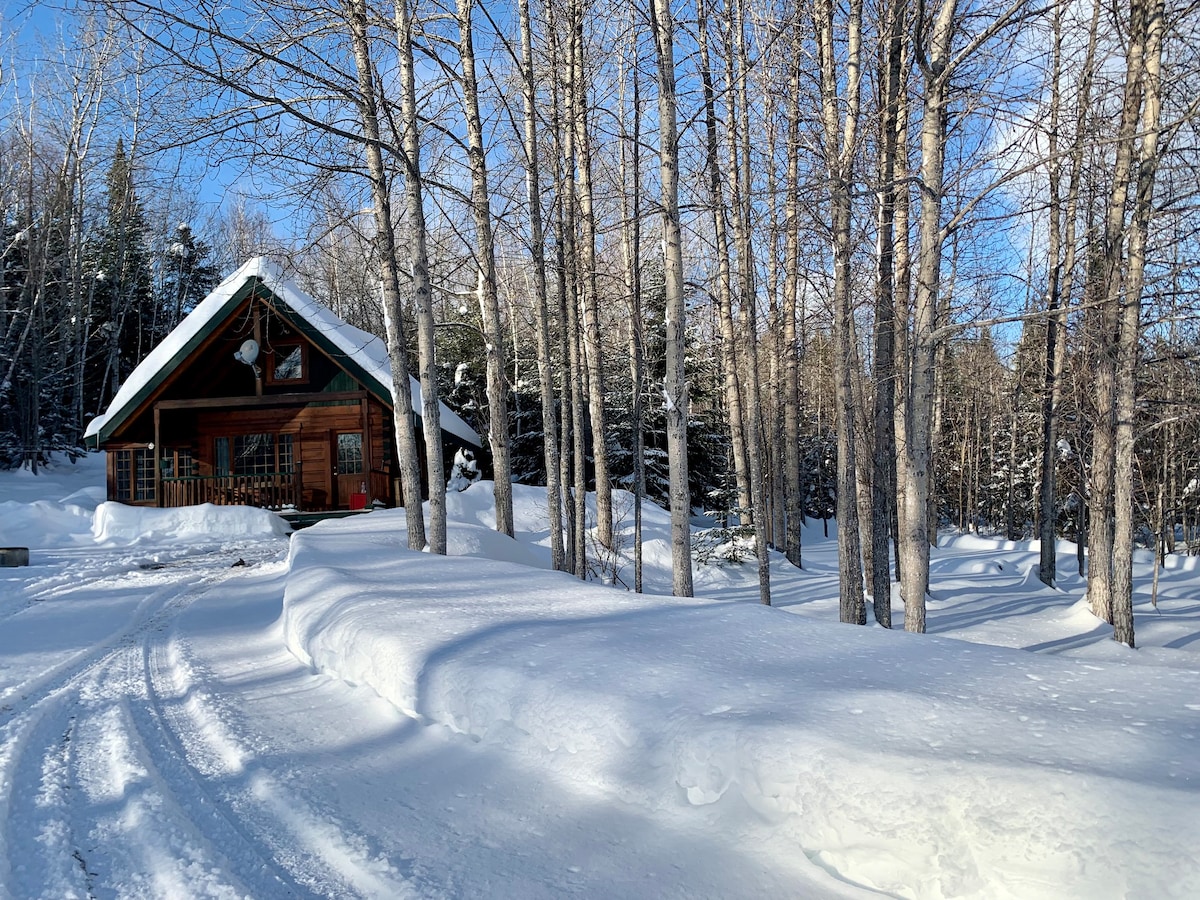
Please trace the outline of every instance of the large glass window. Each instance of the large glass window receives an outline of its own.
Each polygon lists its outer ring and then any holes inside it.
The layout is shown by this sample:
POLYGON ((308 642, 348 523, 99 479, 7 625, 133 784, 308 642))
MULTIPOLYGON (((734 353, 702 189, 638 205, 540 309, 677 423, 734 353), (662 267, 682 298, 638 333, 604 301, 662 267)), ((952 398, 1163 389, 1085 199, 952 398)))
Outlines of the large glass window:
POLYGON ((279 434, 276 442, 277 450, 277 472, 290 473, 294 471, 293 435, 289 434, 279 434))
POLYGON ((217 438, 215 443, 217 472, 221 474, 227 474, 246 475, 270 474, 279 472, 288 473, 293 472, 293 436, 289 434, 260 433, 233 436, 232 441, 227 438, 217 438), (230 444, 232 444, 232 455, 231 466, 229 459, 230 444))
POLYGON ((150 450, 138 450, 134 452, 136 474, 135 491, 135 500, 142 501, 147 500, 154 501, 155 494, 154 453, 150 450))
POLYGON ((258 434, 238 435, 233 438, 234 462, 234 473, 239 475, 275 472, 275 460, 274 436, 269 433, 258 434))
POLYGON ((195 475, 195 470, 192 450, 188 448, 168 448, 163 451, 160 463, 162 478, 188 478, 195 475))

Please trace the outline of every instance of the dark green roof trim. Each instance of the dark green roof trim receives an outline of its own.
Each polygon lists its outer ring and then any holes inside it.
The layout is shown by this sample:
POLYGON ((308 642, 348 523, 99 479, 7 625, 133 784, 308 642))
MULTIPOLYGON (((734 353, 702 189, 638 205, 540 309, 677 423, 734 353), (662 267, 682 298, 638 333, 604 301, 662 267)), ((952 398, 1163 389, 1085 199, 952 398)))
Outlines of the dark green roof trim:
POLYGON ((205 342, 216 331, 226 323, 233 311, 255 291, 261 281, 256 277, 245 281, 207 322, 168 360, 161 366, 131 400, 123 406, 118 415, 110 417, 96 434, 89 439, 89 447, 96 449, 111 439, 113 432, 123 425, 134 412, 142 407, 146 400, 158 390, 169 374, 173 372, 205 342))
POLYGON ((266 296, 261 293, 257 294, 258 298, 267 303, 287 321, 288 325, 303 335, 312 344, 323 352, 352 377, 366 388, 368 392, 388 408, 392 409, 393 401, 390 386, 383 384, 352 357, 346 354, 338 348, 319 330, 267 287, 258 282, 266 296))

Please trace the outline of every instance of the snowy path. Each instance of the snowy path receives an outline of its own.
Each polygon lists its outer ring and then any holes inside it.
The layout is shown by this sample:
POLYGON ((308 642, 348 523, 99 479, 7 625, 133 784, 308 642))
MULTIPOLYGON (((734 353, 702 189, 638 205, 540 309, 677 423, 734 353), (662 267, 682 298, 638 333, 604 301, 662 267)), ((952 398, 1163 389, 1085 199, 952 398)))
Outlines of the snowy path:
MULTIPOLYGON (((208 751, 197 739, 213 722, 180 687, 180 671, 172 659, 170 634, 180 612, 223 587, 243 569, 230 567, 228 550, 142 567, 120 559, 108 573, 104 562, 74 558, 61 576, 43 579, 28 596, 43 602, 14 611, 4 622, 6 638, 42 632, 46 610, 69 603, 72 597, 121 596, 126 603, 105 604, 111 613, 132 607, 124 626, 6 689, 0 728, 0 767, 6 775, 0 795, 3 820, 0 880, 9 895, 19 897, 305 895, 298 878, 318 883, 323 876, 321 864, 290 868, 279 863, 270 830, 253 827, 239 812, 247 800, 245 786, 224 782, 208 751)), ((246 555, 279 557, 276 543, 255 548, 246 555)), ((77 618, 98 624, 85 607, 77 618)))
POLYGON ((520 897, 601 896, 690 897, 780 896, 857 897, 869 895, 832 879, 803 859, 786 864, 766 846, 757 860, 714 839, 712 831, 682 829, 581 796, 468 737, 410 719, 369 691, 314 672, 285 651, 278 623, 285 577, 284 542, 271 540, 188 556, 139 557, 104 551, 49 553, 0 604, 0 648, 8 665, 0 682, 0 897, 520 897))

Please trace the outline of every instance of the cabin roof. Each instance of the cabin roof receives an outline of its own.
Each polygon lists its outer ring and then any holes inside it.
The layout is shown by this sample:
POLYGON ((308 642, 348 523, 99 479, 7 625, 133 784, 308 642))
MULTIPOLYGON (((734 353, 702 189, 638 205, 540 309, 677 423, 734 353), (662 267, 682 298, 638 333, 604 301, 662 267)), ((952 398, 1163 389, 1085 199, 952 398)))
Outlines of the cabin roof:
MULTIPOLYGON (((260 256, 247 262, 212 291, 147 356, 125 380, 104 413, 91 420, 84 436, 90 442, 103 443, 216 328, 221 326, 258 284, 269 291, 311 341, 327 352, 385 402, 394 403, 391 368, 385 340, 350 325, 282 276, 279 266, 260 256)), ((440 403, 441 429, 474 446, 482 446, 480 436, 444 403, 440 403)), ((420 383, 410 376, 413 410, 419 418, 422 408, 420 383)))

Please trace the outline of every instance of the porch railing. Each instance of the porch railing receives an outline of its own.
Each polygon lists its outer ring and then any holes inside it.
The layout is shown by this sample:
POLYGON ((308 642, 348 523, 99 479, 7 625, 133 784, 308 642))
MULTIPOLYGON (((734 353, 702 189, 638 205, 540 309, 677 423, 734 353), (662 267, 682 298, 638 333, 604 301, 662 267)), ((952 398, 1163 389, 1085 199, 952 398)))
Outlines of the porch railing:
POLYGON ((221 505, 241 505, 272 509, 300 506, 299 476, 294 471, 240 475, 198 476, 162 478, 163 505, 167 507, 185 506, 206 503, 221 505))

